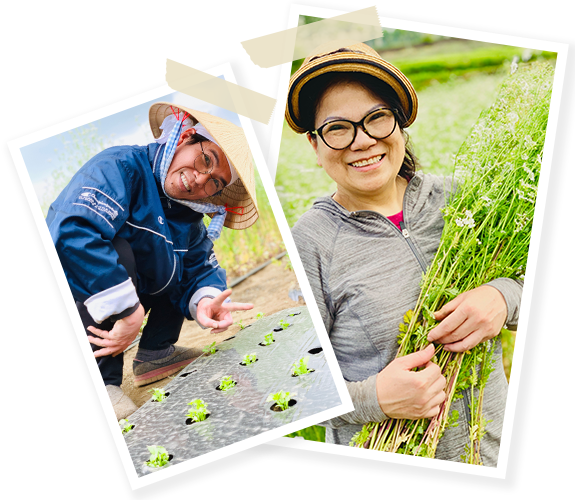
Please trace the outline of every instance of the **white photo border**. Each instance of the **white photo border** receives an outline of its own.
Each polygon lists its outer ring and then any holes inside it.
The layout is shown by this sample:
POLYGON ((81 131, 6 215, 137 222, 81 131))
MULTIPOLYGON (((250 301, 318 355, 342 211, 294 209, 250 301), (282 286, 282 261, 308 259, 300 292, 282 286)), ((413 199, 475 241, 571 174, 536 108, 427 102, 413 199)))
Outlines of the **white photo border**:
MULTIPOLYGON (((560 43, 465 29, 382 17, 380 13, 385 11, 384 5, 376 5, 380 18, 382 28, 392 28, 515 46, 557 53, 552 95, 548 120, 531 240, 529 251, 513 358, 513 368, 510 378, 498 462, 495 468, 446 461, 356 448, 284 437, 267 444, 381 461, 458 472, 503 479, 506 475, 511 437, 517 399, 522 362, 532 298, 540 243, 556 132, 567 58, 568 45, 560 43)), ((287 92, 291 71, 291 62, 281 65, 280 81, 277 95, 278 99, 271 123, 272 129, 268 162, 273 179, 276 175, 287 97, 287 92)), ((287 28, 297 27, 299 16, 303 15, 326 18, 347 13, 344 11, 292 4, 287 28)))

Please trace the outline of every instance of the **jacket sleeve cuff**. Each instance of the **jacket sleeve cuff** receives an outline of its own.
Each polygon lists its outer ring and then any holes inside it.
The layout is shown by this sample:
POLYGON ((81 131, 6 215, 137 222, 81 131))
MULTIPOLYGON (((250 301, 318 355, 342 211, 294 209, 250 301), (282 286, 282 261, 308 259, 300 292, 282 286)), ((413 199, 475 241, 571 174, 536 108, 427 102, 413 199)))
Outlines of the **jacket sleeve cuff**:
POLYGON ((506 327, 516 327, 518 322, 521 302, 521 298, 523 287, 523 282, 519 280, 515 280, 508 278, 498 278, 486 284, 495 288, 502 294, 507 306, 507 314, 506 327))
MULTIPOLYGON (((208 328, 198 321, 197 316, 197 307, 200 301, 205 297, 214 298, 218 295, 223 291, 214 287, 202 287, 195 292, 190 299, 189 308, 191 316, 202 329, 208 328)), ((231 302, 231 299, 229 297, 223 302, 226 303, 231 302)))
POLYGON ((351 424, 365 424, 371 422, 381 422, 388 419, 387 415, 381 409, 377 396, 376 380, 377 374, 376 374, 363 381, 359 382, 345 382, 354 406, 354 411, 348 413, 322 423, 325 426, 336 428, 351 424))
POLYGON ((135 288, 131 279, 128 280, 96 294, 87 299, 84 303, 89 313, 96 323, 100 324, 106 319, 113 315, 117 315, 134 306, 140 302, 135 288))

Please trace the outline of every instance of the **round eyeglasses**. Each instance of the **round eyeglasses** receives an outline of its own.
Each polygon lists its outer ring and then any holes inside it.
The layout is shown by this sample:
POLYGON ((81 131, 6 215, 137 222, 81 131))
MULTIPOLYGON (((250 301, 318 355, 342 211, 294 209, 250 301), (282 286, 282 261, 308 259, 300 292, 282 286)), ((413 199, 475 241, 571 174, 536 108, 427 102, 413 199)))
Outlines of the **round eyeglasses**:
POLYGON ((354 141, 357 135, 357 127, 361 126, 362 130, 370 137, 377 140, 389 137, 395 130, 397 123, 396 110, 388 108, 379 108, 366 115, 363 119, 358 122, 354 122, 350 120, 334 120, 326 123, 316 130, 311 132, 312 134, 317 133, 328 147, 335 150, 343 150, 350 146, 354 141))
POLYGON ((194 169, 201 174, 208 174, 209 178, 204 185, 203 188, 205 192, 208 196, 214 196, 220 193, 226 186, 219 180, 212 177, 211 173, 214 167, 214 162, 211 157, 204 152, 201 140, 200 145, 202 153, 197 156, 194 161, 194 169))

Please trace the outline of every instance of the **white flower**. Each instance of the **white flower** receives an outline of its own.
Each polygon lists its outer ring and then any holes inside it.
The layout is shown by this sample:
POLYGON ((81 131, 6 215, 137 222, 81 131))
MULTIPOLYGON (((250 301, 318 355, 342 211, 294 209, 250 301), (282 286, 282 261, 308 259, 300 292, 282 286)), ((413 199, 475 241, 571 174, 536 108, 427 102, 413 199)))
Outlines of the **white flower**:
POLYGON ((455 222, 457 226, 462 227, 466 226, 470 228, 476 227, 475 226, 475 222, 473 218, 473 213, 469 210, 465 210, 465 217, 463 218, 456 218, 455 222))
POLYGON ((494 201, 487 196, 485 195, 481 197, 481 200, 485 201, 487 206, 491 206, 493 202, 494 201))

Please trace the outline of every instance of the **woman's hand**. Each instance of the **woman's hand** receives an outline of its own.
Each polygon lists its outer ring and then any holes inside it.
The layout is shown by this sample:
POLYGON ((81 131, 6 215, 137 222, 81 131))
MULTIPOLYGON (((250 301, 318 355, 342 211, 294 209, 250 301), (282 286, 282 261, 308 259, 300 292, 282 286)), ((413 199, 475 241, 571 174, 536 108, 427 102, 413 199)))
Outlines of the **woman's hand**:
POLYGON ((197 311, 197 319, 202 325, 212 328, 211 333, 218 333, 226 330, 233 322, 231 312, 241 310, 249 310, 253 308, 253 304, 247 303, 224 302, 232 293, 232 289, 227 289, 219 295, 214 298, 205 297, 198 302, 197 311))
POLYGON ((445 351, 460 352, 467 351, 480 343, 496 336, 501 330, 505 323, 507 316, 507 306, 502 294, 495 287, 484 285, 477 288, 461 294, 446 304, 438 311, 434 313, 436 320, 442 322, 430 331, 428 337, 428 342, 437 342, 444 344, 445 351))
POLYGON ((142 325, 145 314, 144 307, 140 304, 137 310, 130 315, 115 322, 112 330, 108 331, 100 330, 92 326, 86 328, 98 337, 88 336, 89 342, 103 348, 94 352, 95 358, 112 354, 114 357, 124 351, 133 341, 137 336, 142 325))
POLYGON ((429 345, 426 349, 398 358, 387 365, 377 376, 376 383, 378 400, 383 412, 390 418, 405 418, 410 419, 431 418, 439 413, 440 406, 446 398, 445 390, 446 380, 441 373, 440 367, 430 361, 434 355, 435 349, 433 345, 429 345), (415 372, 413 368, 424 366, 423 370, 415 372))

